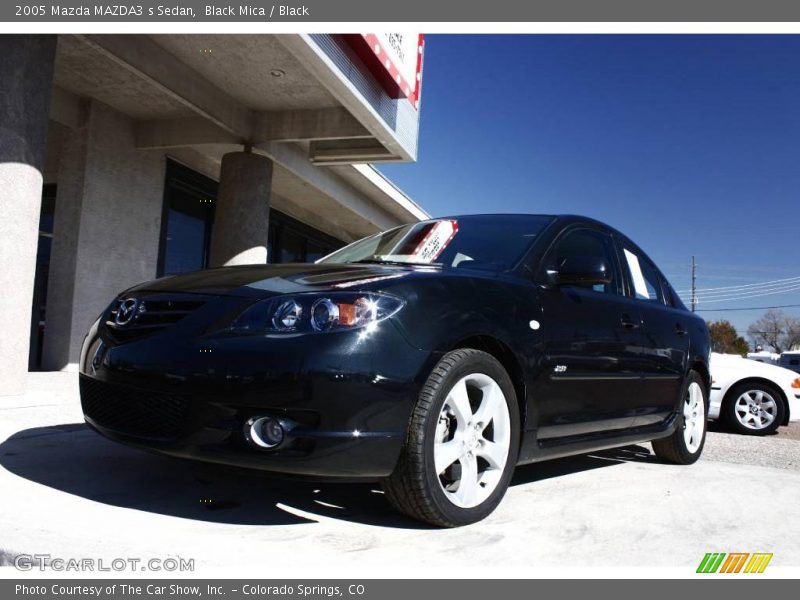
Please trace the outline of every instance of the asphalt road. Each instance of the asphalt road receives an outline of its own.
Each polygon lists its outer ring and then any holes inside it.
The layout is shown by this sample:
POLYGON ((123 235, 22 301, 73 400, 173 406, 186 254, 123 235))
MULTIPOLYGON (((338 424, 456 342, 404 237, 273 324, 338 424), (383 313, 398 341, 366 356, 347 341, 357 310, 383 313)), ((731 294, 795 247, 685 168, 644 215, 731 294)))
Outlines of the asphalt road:
POLYGON ((793 422, 787 427, 781 427, 776 434, 765 436, 749 436, 728 432, 722 426, 715 423, 710 424, 704 455, 703 459, 736 464, 771 467, 782 469, 800 470, 800 422, 793 422))
POLYGON ((777 435, 782 439, 787 439, 796 440, 800 441, 800 422, 793 422, 788 426, 779 428, 777 435))

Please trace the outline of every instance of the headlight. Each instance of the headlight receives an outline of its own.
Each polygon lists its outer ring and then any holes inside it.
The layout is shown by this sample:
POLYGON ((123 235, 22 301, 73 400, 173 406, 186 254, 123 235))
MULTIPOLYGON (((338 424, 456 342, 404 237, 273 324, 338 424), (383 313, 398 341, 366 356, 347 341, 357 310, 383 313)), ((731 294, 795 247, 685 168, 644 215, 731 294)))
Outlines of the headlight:
POLYGON ((401 309, 404 303, 401 299, 386 294, 370 293, 334 292, 326 294, 300 294, 293 296, 281 296, 257 302, 249 307, 231 323, 230 329, 237 332, 266 333, 310 333, 334 331, 351 330, 375 324, 391 316, 401 309))

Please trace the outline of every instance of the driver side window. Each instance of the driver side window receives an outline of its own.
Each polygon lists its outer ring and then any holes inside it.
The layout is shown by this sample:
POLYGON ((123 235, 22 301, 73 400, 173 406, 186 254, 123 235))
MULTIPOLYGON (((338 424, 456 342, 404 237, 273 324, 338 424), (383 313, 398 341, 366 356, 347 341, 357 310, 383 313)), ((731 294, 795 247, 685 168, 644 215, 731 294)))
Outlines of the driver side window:
POLYGON ((614 242, 611 236, 605 233, 590 229, 580 229, 569 232, 556 242, 555 246, 548 252, 543 264, 543 279, 552 283, 553 274, 557 272, 567 258, 582 257, 602 258, 612 273, 612 280, 605 284, 575 284, 571 287, 580 287, 600 293, 621 295, 621 289, 617 273, 614 242))

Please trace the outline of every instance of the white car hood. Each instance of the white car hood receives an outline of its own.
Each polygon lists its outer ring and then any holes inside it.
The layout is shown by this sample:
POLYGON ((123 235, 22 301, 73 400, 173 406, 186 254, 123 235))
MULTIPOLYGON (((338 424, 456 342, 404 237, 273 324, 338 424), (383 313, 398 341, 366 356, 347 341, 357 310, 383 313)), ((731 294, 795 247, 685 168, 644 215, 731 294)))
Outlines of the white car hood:
POLYGON ((788 369, 781 367, 743 358, 737 355, 711 353, 710 358, 710 370, 713 378, 715 372, 721 370, 730 370, 735 371, 743 377, 761 377, 772 380, 785 386, 790 386, 793 381, 798 378, 798 374, 788 369))

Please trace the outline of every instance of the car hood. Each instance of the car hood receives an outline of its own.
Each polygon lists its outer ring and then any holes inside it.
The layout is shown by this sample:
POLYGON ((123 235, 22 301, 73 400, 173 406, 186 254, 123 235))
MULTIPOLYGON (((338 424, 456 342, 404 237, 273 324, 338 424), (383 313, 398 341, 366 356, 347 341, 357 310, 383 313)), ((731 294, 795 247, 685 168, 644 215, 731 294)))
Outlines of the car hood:
POLYGON ((744 358, 736 355, 712 353, 710 357, 710 370, 713 378, 716 369, 735 370, 737 374, 742 378, 747 377, 761 377, 770 379, 781 384, 789 384, 798 377, 797 373, 785 368, 760 362, 755 360, 744 358))
POLYGON ((438 268, 412 266, 344 264, 289 264, 285 265, 249 265, 219 268, 166 277, 139 285, 125 292, 149 292, 192 293, 211 295, 223 295, 247 297, 267 297, 271 295, 335 289, 349 289, 367 287, 375 289, 384 281, 439 272, 438 268))

